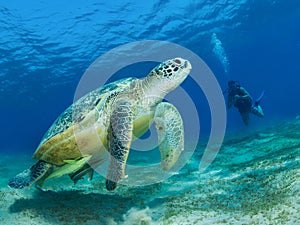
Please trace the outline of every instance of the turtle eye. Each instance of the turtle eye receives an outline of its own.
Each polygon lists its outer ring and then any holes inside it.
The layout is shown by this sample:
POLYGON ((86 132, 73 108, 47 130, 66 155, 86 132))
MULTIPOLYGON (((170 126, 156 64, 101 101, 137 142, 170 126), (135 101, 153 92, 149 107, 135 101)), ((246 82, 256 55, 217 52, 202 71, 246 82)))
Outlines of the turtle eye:
POLYGON ((178 64, 181 64, 182 63, 180 59, 176 58, 175 60, 174 58, 174 62, 178 64))

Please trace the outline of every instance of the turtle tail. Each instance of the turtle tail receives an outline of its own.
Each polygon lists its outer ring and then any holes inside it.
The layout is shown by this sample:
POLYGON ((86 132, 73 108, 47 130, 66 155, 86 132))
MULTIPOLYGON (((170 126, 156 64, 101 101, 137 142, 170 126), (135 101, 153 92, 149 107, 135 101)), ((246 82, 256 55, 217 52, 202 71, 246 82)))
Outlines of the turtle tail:
POLYGON ((45 162, 46 161, 38 161, 37 163, 32 166, 28 169, 23 171, 13 178, 9 179, 8 184, 10 187, 18 189, 21 189, 25 187, 28 187, 36 181, 40 179, 48 170, 51 166, 50 164, 45 162))

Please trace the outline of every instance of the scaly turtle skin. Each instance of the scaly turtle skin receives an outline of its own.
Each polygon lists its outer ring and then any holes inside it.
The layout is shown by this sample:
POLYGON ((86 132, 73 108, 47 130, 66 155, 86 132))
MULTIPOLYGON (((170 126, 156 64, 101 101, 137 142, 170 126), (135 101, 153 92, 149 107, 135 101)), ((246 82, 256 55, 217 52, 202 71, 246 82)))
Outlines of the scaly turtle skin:
POLYGON ((39 160, 35 165, 9 180, 9 186, 15 188, 23 188, 35 183, 41 187, 44 181, 67 174, 76 182, 83 176, 89 173, 91 179, 94 168, 109 158, 110 162, 106 178, 106 189, 111 190, 116 188, 117 184, 125 175, 125 167, 132 141, 141 136, 148 130, 154 120, 158 135, 159 147, 161 154, 161 165, 164 170, 168 170, 175 164, 184 148, 184 132, 182 119, 176 108, 168 102, 161 102, 165 96, 183 82, 191 70, 191 65, 188 61, 181 58, 175 58, 160 64, 151 71, 148 76, 142 79, 132 78, 123 79, 103 86, 87 94, 72 105, 61 114, 46 133, 32 158, 39 160))

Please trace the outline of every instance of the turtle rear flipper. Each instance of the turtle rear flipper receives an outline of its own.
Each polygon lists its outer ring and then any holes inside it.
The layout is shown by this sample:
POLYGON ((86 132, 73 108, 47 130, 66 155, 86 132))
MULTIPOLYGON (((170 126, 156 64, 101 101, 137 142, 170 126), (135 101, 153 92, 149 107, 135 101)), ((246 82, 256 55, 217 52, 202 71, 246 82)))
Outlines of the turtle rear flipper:
POLYGON ((31 166, 31 168, 24 171, 16 176, 16 177, 9 179, 8 185, 13 188, 20 189, 27 187, 31 185, 36 181, 38 180, 43 176, 44 176, 47 171, 52 167, 51 164, 48 163, 43 161, 38 161, 35 165, 31 166))

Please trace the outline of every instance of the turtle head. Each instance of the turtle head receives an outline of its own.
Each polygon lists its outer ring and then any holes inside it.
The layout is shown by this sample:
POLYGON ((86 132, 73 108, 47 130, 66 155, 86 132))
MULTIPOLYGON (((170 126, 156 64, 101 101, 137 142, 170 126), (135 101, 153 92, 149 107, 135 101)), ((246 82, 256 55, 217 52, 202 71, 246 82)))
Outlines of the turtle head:
POLYGON ((164 93, 162 94, 167 94, 173 90, 177 87, 183 82, 190 72, 192 68, 192 67, 189 61, 182 58, 176 57, 178 58, 171 59, 164 62, 163 62, 153 69, 147 77, 151 78, 151 83, 156 90, 160 90, 164 93))

